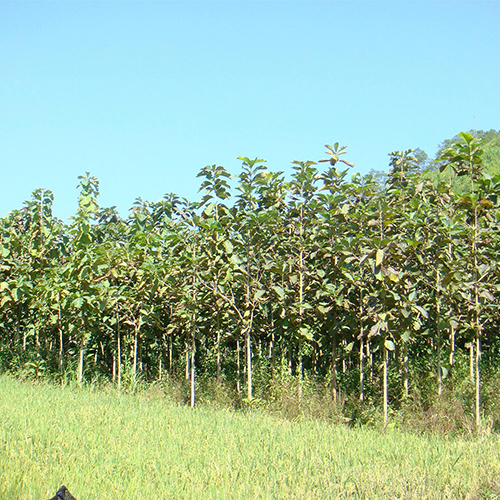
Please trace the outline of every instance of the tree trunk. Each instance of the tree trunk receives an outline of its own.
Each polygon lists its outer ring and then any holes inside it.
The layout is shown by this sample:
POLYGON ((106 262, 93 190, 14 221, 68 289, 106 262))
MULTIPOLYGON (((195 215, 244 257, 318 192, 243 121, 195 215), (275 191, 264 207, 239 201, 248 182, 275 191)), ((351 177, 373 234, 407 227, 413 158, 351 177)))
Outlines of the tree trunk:
POLYGON ((336 404, 338 400, 337 377, 337 343, 334 337, 332 344, 332 348, 331 371, 331 383, 332 399, 336 404))
POLYGON ((236 341, 237 351, 237 381, 236 379, 237 385, 237 394, 239 395, 241 392, 241 373, 240 352, 240 344, 239 340, 236 341))
POLYGON ((80 342, 79 359, 79 361, 78 382, 81 387, 83 379, 84 359, 84 339, 82 338, 80 342))
POLYGON ((474 324, 476 349, 475 366, 475 416, 476 430, 480 431, 481 423, 481 418, 480 391, 481 387, 480 380, 481 340, 482 327, 481 320, 481 308, 479 298, 479 281, 480 277, 478 257, 478 245, 477 247, 479 233, 478 220, 478 209, 476 205, 474 212, 474 221, 472 247, 474 270, 474 324))
POLYGON ((384 344, 383 351, 383 402, 384 424, 384 429, 386 429, 388 422, 388 351, 384 344))
POLYGON ((245 334, 246 343, 247 371, 247 398, 252 400, 253 396, 252 372, 252 356, 251 341, 250 328, 251 327, 247 326, 245 334))
POLYGON ((481 397, 480 370, 481 348, 481 340, 479 334, 476 338, 476 348, 475 371, 475 417, 476 429, 479 430, 481 426, 481 407, 480 402, 481 397))
POLYGON ((59 336, 59 357, 58 355, 59 368, 62 375, 63 371, 63 364, 64 348, 63 335, 63 331, 61 323, 62 321, 62 317, 60 301, 60 294, 58 294, 58 316, 57 325, 59 336))
MULTIPOLYGON (((302 354, 299 354, 299 377, 298 398, 299 404, 300 406, 302 400, 303 386, 304 373, 303 356, 302 354)), ((301 348, 300 343, 299 345, 299 353, 301 348)))
POLYGON ((173 353, 172 338, 172 334, 170 334, 169 337, 169 375, 172 376, 172 372, 173 362, 172 364, 173 358, 173 353))
POLYGON ((474 341, 471 340, 471 341, 469 345, 469 360, 470 378, 473 383, 475 381, 474 360, 474 341))
POLYGON ((191 348, 191 364, 190 397, 190 404, 191 408, 194 408, 195 404, 195 359, 196 347, 194 334, 193 333, 191 348))
POLYGON ((438 390, 438 396, 441 397, 442 395, 442 390, 443 384, 442 379, 441 358, 441 331, 438 325, 437 349, 437 368, 438 390))
POLYGON ((118 389, 120 392, 121 388, 121 373, 122 369, 121 356, 121 343, 120 328, 120 324, 118 320, 118 312, 116 315, 116 326, 117 324, 116 333, 116 348, 117 352, 116 356, 117 360, 117 379, 118 389))
POLYGON ((403 356, 403 376, 404 394, 407 399, 409 396, 409 362, 408 345, 408 341, 406 341, 405 343, 404 341, 403 356))
POLYGON ((451 367, 454 365, 455 359, 455 331, 454 320, 450 321, 450 346, 449 363, 451 367))
POLYGON ((217 321, 218 323, 217 330, 216 351, 217 349, 216 356, 216 361, 217 377, 217 381, 220 382, 221 378, 221 360, 220 343, 221 335, 220 337, 220 332, 219 317, 217 321))
POLYGON ((135 322, 134 325, 134 346, 133 367, 133 375, 135 381, 137 376, 138 355, 139 333, 139 327, 137 322, 135 322))
POLYGON ((362 328, 361 330, 360 338, 359 361, 359 391, 360 389, 359 399, 362 403, 364 400, 364 333, 362 328))
MULTIPOLYGON (((442 371, 441 364, 441 350, 442 336, 440 306, 440 295, 436 289, 435 303, 436 311, 437 337, 437 369, 438 391, 438 396, 441 397, 443 389, 442 371)), ((441 279, 439 270, 436 268, 436 288, 437 290, 441 279)))

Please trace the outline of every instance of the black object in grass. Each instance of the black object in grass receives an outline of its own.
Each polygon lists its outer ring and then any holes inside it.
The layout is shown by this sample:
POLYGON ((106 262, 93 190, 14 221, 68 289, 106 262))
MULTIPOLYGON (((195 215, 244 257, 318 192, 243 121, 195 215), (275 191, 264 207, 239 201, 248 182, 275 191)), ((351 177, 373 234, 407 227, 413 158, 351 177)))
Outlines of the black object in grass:
POLYGON ((57 492, 55 496, 48 500, 76 500, 67 489, 64 485, 57 491, 57 492))

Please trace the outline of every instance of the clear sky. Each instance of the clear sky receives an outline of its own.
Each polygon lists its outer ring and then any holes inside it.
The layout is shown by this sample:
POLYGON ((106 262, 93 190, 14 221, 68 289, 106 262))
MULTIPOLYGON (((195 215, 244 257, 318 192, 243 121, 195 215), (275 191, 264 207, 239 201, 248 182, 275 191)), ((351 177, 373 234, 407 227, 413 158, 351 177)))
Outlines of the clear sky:
POLYGON ((290 172, 291 160, 317 160, 323 157, 324 144, 338 142, 348 147, 347 159, 356 164, 355 170, 366 173, 372 169, 387 169, 389 151, 420 147, 433 156, 439 143, 465 129, 500 129, 500 1, 312 1, 154 1, 22 1, 0 2, 0 216, 21 206, 35 188, 50 188, 55 194, 54 213, 65 220, 77 210, 77 176, 89 171, 101 181, 101 206, 116 206, 124 217, 137 197, 155 202, 168 192, 196 200, 199 181, 195 176, 205 164, 224 165, 233 175, 239 172, 238 156, 266 158, 269 169, 290 172))

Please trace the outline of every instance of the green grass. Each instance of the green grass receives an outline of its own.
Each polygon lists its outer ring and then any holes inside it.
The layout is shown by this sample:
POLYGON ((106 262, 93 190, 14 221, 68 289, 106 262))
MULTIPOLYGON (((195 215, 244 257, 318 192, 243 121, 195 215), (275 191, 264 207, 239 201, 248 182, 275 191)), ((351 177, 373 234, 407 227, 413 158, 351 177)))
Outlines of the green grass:
POLYGON ((384 433, 368 428, 351 429, 318 421, 286 421, 256 412, 248 413, 200 408, 193 410, 171 404, 158 393, 145 392, 137 395, 118 394, 113 390, 96 390, 26 384, 4 376, 0 380, 0 499, 43 500, 52 496, 60 485, 65 484, 78 500, 203 499, 421 499, 500 498, 500 441, 497 435, 466 439, 416 435, 392 430, 384 433))

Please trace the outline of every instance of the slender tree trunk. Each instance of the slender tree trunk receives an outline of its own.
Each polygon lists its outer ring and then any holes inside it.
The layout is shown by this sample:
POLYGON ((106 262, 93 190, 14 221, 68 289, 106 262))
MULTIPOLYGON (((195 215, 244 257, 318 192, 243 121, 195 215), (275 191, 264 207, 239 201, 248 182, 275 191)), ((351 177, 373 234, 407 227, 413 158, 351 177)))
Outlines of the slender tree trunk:
POLYGON ((220 343, 221 337, 220 332, 219 317, 217 320, 218 325, 217 326, 217 331, 216 350, 217 348, 216 357, 217 381, 220 382, 221 380, 221 358, 220 343))
MULTIPOLYGON (((480 371, 481 349, 481 336, 482 332, 481 315, 481 308, 479 300, 479 281, 480 277, 477 246, 479 233, 478 218, 478 209, 476 205, 474 212, 474 221, 472 247, 474 270, 474 324, 476 349, 475 366, 475 416, 476 430, 480 431, 481 425, 481 382, 480 371)), ((474 189, 471 190, 474 194, 474 189)))
POLYGON ((168 352, 169 360, 169 375, 172 376, 173 362, 173 351, 172 338, 172 334, 170 334, 169 337, 169 354, 168 352))
POLYGON ((337 343, 334 337, 332 344, 332 348, 331 371, 331 384, 332 398, 335 403, 337 403, 338 399, 337 376, 337 343))
POLYGON ((387 426, 388 422, 388 352, 384 342, 383 353, 383 402, 384 424, 384 430, 387 426))
POLYGON ((270 343, 269 341, 268 359, 272 361, 274 358, 274 327, 272 324, 272 329, 270 343))
POLYGON ((187 382, 190 378, 190 365, 189 367, 190 361, 190 355, 188 343, 186 341, 185 346, 185 379, 187 382))
POLYGON ((404 394, 407 399, 409 396, 409 362, 408 345, 408 341, 406 341, 405 343, 404 341, 403 352, 403 376, 404 394))
POLYGON ((190 405, 193 409, 195 405, 195 360, 196 348, 194 332, 193 332, 191 348, 191 363, 190 397, 190 405))
POLYGON ((60 322, 58 322, 59 343, 58 363, 61 374, 63 373, 64 365, 63 367, 64 351, 63 330, 62 330, 60 322))
POLYGON ((252 369, 252 352, 251 343, 250 326, 248 325, 245 332, 246 345, 247 369, 247 395, 248 399, 252 399, 253 397, 252 369))
POLYGON ((362 403, 364 400, 364 332, 362 327, 361 329, 360 338, 359 361, 359 391, 360 389, 359 399, 362 403))
POLYGON ((134 341, 133 362, 133 376, 135 381, 137 374, 137 361, 138 341, 138 334, 137 327, 138 326, 134 325, 134 341))
POLYGON ((84 339, 82 338, 80 342, 79 357, 79 365, 78 378, 78 382, 81 387, 83 379, 84 359, 84 339))
POLYGON ((450 346, 449 363, 451 367, 454 365, 455 359, 455 329, 454 320, 450 321, 450 346))
POLYGON ((140 330, 139 321, 134 322, 134 342, 133 365, 133 374, 134 380, 137 378, 138 364, 139 345, 140 337, 140 330))
POLYGON ((365 343, 364 334, 364 298, 363 289, 360 292, 359 316, 360 326, 360 332, 359 365, 359 391, 360 389, 359 399, 362 403, 364 400, 364 341, 365 343))
POLYGON ((19 325, 19 314, 18 307, 16 307, 16 312, 15 331, 15 342, 13 347, 18 348, 18 346, 22 345, 21 342, 20 330, 19 325))
POLYGON ((63 368, 64 346, 63 336, 62 321, 62 317, 60 299, 60 292, 58 295, 58 318, 57 325, 59 336, 59 354, 58 358, 59 364, 59 368, 62 375, 63 372, 63 368))
MULTIPOLYGON (((274 319, 273 310, 271 307, 271 311, 270 326, 271 332, 269 345, 268 358, 269 360, 274 361, 274 352, 275 334, 275 330, 274 319)), ((275 363, 271 363, 272 366, 275 363)))
POLYGON ((82 308, 81 313, 80 321, 81 325, 81 335, 80 340, 79 359, 78 382, 81 387, 83 381, 84 361, 84 348, 86 328, 83 310, 82 308))
MULTIPOLYGON (((303 388, 304 370, 303 359, 303 355, 299 353, 299 381, 298 392, 298 396, 299 406, 302 400, 303 388)), ((299 351, 301 348, 300 343, 299 345, 299 351)))
POLYGON ((442 396, 443 386, 442 374, 441 361, 441 342, 440 331, 438 328, 437 349, 437 368, 438 390, 438 396, 440 397, 442 396))
POLYGON ((481 349, 481 340, 479 334, 476 338, 476 348, 475 371, 475 417, 476 429, 480 430, 481 424, 481 382, 480 371, 481 349))
POLYGON ((474 347, 474 342, 472 339, 469 345, 469 362, 470 378, 473 383, 475 380, 474 357, 475 348, 474 347))
POLYGON ((442 396, 443 386, 441 360, 441 352, 442 336, 440 306, 440 295, 438 291, 438 287, 440 284, 440 274, 439 269, 436 269, 436 297, 435 295, 436 320, 437 336, 436 340, 437 346, 437 370, 438 392, 438 396, 441 397, 442 396))
POLYGON ((236 343, 237 347, 237 394, 239 395, 241 392, 241 373, 240 352, 240 343, 238 339, 236 343))
MULTIPOLYGON (((17 306, 16 311, 17 311, 16 320, 16 328, 17 336, 21 335, 20 334, 20 320, 21 310, 20 306, 17 306)), ((27 347, 27 331, 25 327, 23 330, 23 341, 22 345, 23 351, 26 351, 27 347)))
POLYGON ((116 349, 117 355, 116 353, 117 363, 117 378, 118 390, 121 391, 121 374, 122 370, 121 351, 121 341, 120 324, 118 316, 118 311, 116 314, 116 349))

